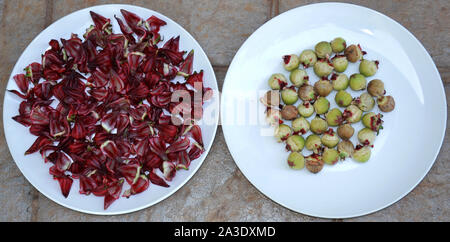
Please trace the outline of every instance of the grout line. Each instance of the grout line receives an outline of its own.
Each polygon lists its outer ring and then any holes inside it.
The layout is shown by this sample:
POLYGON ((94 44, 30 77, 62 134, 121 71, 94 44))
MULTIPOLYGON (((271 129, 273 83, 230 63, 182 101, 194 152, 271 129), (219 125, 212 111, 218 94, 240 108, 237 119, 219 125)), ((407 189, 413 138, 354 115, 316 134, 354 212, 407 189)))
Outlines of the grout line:
POLYGON ((53 0, 46 0, 46 5, 45 20, 45 24, 44 28, 48 27, 53 21, 53 10, 54 4, 53 0))
POLYGON ((274 2, 274 13, 272 17, 274 17, 280 14, 279 6, 280 0, 276 0, 272 1, 274 2))

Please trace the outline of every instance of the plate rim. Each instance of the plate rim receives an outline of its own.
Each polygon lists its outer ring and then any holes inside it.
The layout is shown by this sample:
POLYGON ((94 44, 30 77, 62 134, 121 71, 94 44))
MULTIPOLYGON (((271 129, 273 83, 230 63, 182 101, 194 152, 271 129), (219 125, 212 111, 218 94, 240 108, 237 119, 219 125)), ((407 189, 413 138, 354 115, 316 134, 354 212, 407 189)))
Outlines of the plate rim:
MULTIPOLYGON (((139 211, 155 205, 170 197, 188 183, 201 167, 208 156, 216 138, 218 126, 220 122, 220 112, 216 112, 214 118, 215 122, 212 134, 212 139, 210 145, 205 150, 203 159, 200 159, 199 164, 196 169, 190 170, 190 174, 174 189, 165 195, 148 204, 131 209, 121 211, 111 212, 105 210, 98 212, 86 210, 69 205, 59 201, 40 189, 30 181, 29 177, 24 173, 11 153, 11 146, 7 138, 7 134, 5 122, 5 104, 8 90, 7 87, 9 82, 12 81, 14 74, 13 72, 19 63, 19 60, 24 57, 25 52, 27 51, 31 44, 41 37, 45 31, 55 26, 59 22, 72 15, 79 14, 83 12, 93 10, 102 7, 113 7, 118 9, 123 8, 130 8, 139 9, 152 12, 170 20, 177 27, 185 31, 188 37, 192 38, 195 44, 199 45, 200 54, 206 57, 207 64, 206 66, 212 70, 212 80, 217 90, 212 90, 219 92, 219 87, 214 69, 208 56, 198 41, 192 36, 190 32, 173 19, 155 10, 132 4, 99 4, 77 10, 63 16, 53 22, 37 34, 22 51, 13 67, 4 91, 5 93, 2 106, 3 110, 2 115, 3 129, 8 150, 15 164, 19 169, 21 173, 34 188, 49 199, 59 205, 72 210, 86 214, 110 216, 113 215, 118 215, 127 214, 139 211)), ((217 110, 220 110, 220 99, 218 97, 215 105, 217 110)))
POLYGON ((233 158, 233 160, 240 171, 250 184, 259 191, 259 193, 287 209, 303 215, 311 216, 319 218, 332 219, 344 219, 360 217, 380 211, 398 202, 416 188, 423 180, 434 164, 441 150, 445 136, 447 124, 447 103, 445 90, 441 75, 440 74, 435 63, 426 49, 420 41, 405 27, 392 18, 382 13, 368 7, 350 3, 334 2, 324 2, 320 3, 316 3, 297 6, 282 13, 270 19, 255 30, 243 43, 232 59, 224 79, 224 82, 222 86, 221 107, 221 114, 220 116, 225 142, 230 153, 233 158), (443 97, 443 102, 445 113, 439 147, 435 153, 432 161, 421 176, 416 183, 395 199, 387 204, 371 210, 363 212, 358 212, 344 216, 332 216, 311 212, 300 211, 280 202, 276 201, 263 192, 261 190, 254 182, 250 180, 241 168, 235 158, 237 157, 229 146, 230 138, 225 130, 223 110, 225 110, 224 101, 226 97, 224 94, 228 88, 227 81, 229 78, 229 72, 234 66, 233 64, 238 54, 242 52, 244 46, 255 33, 265 26, 281 16, 290 12, 297 11, 302 8, 306 8, 319 5, 332 7, 337 5, 363 9, 388 20, 398 27, 399 27, 417 43, 418 43, 421 49, 425 53, 425 57, 432 62, 433 70, 437 75, 440 82, 439 88, 440 87, 443 97))

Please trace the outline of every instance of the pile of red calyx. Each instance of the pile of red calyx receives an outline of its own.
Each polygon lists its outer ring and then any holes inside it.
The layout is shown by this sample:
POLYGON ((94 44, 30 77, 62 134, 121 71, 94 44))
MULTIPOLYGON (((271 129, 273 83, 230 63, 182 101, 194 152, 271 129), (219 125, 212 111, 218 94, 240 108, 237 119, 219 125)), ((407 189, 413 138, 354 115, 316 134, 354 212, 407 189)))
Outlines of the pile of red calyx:
POLYGON ((51 40, 49 49, 42 55, 42 63, 31 63, 25 70, 25 74, 14 75, 14 79, 20 91, 9 90, 24 100, 20 103, 19 112, 13 119, 29 128, 30 133, 38 137, 25 154, 29 154, 39 151, 45 161, 53 164, 49 172, 59 183, 63 196, 68 197, 74 179, 79 179, 80 185, 79 193, 87 195, 91 194, 104 197, 104 210, 121 196, 128 197, 145 191, 151 183, 165 187, 169 186, 166 181, 171 181, 179 169, 188 169, 191 162, 199 157, 204 151, 201 130, 196 121, 202 118, 204 102, 212 96, 212 90, 203 86, 203 71, 193 73, 193 51, 187 54, 179 49, 179 37, 169 39, 163 44, 159 33, 160 27, 167 23, 154 16, 144 20, 135 14, 121 9, 124 21, 115 16, 122 33, 113 33, 110 19, 90 11, 94 24, 85 32, 83 40, 73 33, 70 39, 51 40), (172 97, 177 90, 188 94, 189 102, 172 97), (131 188, 121 193, 125 180, 131 188), (173 112, 182 112, 186 118, 182 118, 173 112))

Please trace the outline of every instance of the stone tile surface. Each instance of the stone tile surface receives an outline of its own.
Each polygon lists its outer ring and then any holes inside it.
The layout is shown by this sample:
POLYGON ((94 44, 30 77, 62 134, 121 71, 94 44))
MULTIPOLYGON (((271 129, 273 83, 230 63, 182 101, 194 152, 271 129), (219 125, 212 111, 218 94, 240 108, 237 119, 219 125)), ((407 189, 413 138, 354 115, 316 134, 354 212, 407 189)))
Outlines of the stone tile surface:
MULTIPOLYGON (((96 216, 76 212, 58 205, 36 191, 26 180, 17 168, 9 153, 3 133, 3 123, 0 123, 0 221, 330 221, 303 215, 289 210, 275 203, 260 193, 249 183, 236 166, 227 148, 221 128, 217 132, 216 138, 210 153, 196 175, 181 189, 169 198, 154 206, 131 214, 116 216, 96 216)), ((124 2, 138 5, 158 11, 175 20, 188 30, 198 40, 209 56, 214 66, 220 90, 229 64, 234 54, 247 37, 258 27, 273 16, 297 6, 317 1, 276 0, 272 1, 220 1, 216 0, 172 1, 157 0, 151 1, 84 1, 70 0, 64 1, 0 0, 0 42, 2 46, 0 63, 1 89, 4 90, 12 68, 21 53, 31 40, 50 23, 69 13, 92 5, 124 2)), ((433 57, 440 71, 444 82, 450 83, 450 49, 449 42, 450 36, 449 2, 444 0, 429 2, 416 0, 408 1, 380 1, 356 0, 351 2, 369 7, 388 15, 409 29, 424 45, 433 57)), ((344 221, 450 221, 450 186, 448 182, 450 178, 450 138, 446 137, 440 153, 433 168, 421 183, 409 195, 384 210, 365 216, 344 221)), ((446 85, 447 103, 450 103, 450 84, 446 85)), ((0 97, 2 101, 4 94, 2 90, 0 97)))
MULTIPOLYGON (((1 47, 0 70, 0 77, 2 81, 0 83, 0 100, 3 100, 5 87, 9 78, 10 72, 21 53, 31 41, 45 26, 45 2, 31 1, 33 0, 25 1, 5 0, 0 2, 0 43, 1 47), (20 24, 20 28, 16 27, 20 24)), ((3 121, 0 125, 0 221, 26 221, 31 219, 32 215, 32 203, 33 199, 37 194, 36 190, 28 183, 16 166, 9 152, 4 136, 3 121)), ((0 116, 3 112, 3 105, 0 108, 0 116)))

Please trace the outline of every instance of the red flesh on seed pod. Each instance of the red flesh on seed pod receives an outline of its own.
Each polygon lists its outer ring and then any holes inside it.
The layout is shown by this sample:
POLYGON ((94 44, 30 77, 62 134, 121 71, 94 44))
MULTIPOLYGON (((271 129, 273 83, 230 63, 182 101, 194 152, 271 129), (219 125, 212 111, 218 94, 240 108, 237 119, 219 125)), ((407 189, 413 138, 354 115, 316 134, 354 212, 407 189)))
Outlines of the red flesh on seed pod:
POLYGON ((149 188, 150 183, 164 187, 169 187, 167 181, 171 181, 179 169, 188 169, 192 161, 200 157, 204 151, 204 147, 201 128, 193 122, 202 118, 204 102, 213 97, 212 88, 205 87, 203 71, 193 72, 194 51, 186 52, 179 49, 181 38, 177 36, 169 39, 163 44, 158 43, 163 39, 158 30, 167 23, 153 15, 146 20, 126 10, 121 10, 122 18, 114 16, 119 25, 121 33, 113 33, 111 20, 94 12, 90 12, 93 24, 81 38, 73 33, 69 39, 53 40, 49 42, 50 48, 43 54, 41 63, 33 62, 24 69, 24 73, 16 74, 13 78, 19 90, 8 90, 23 99, 14 120, 29 128, 30 133, 38 137, 24 154, 31 154, 39 151, 45 161, 53 164, 49 172, 59 183, 63 196, 68 197, 74 179, 79 179, 80 183, 79 193, 86 195, 93 194, 104 198, 104 210, 122 195, 126 197, 143 192, 149 188), (178 90, 186 91, 191 99, 188 105, 180 100, 172 101, 172 93, 178 90), (177 111, 182 105, 184 122, 176 122, 170 113, 177 111), (122 188, 125 181, 132 187, 122 194, 122 188), (162 178, 154 172, 159 169, 163 173, 162 178), (183 76, 185 80, 174 80, 177 75, 183 76))

